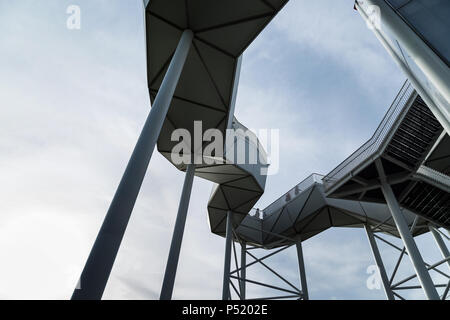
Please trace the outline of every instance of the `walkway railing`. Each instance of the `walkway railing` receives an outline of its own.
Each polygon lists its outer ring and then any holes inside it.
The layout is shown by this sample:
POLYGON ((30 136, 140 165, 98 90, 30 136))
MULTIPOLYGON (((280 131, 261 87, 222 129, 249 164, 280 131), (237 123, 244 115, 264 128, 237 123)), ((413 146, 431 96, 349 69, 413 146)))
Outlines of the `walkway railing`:
POLYGON ((398 116, 406 106, 410 98, 414 92, 413 86, 407 81, 406 81, 396 98, 372 137, 363 145, 350 156, 323 178, 323 182, 326 190, 328 190, 363 162, 375 154, 386 137, 390 132, 395 123, 398 116))

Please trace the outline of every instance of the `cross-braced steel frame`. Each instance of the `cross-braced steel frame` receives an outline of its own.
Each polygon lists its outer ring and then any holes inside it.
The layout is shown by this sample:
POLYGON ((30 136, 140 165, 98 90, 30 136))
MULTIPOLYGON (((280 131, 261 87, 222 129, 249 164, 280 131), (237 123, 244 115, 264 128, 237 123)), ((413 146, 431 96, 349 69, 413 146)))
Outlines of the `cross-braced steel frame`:
MULTIPOLYGON (((231 300, 234 294, 239 300, 269 300, 286 299, 309 300, 307 285, 306 275, 301 241, 289 238, 291 243, 273 250, 269 253, 259 257, 254 252, 260 250, 268 250, 255 244, 249 245, 237 234, 235 229, 231 224, 227 224, 230 228, 231 232, 227 235, 226 240, 225 261, 223 291, 223 300, 231 300), (300 286, 295 284, 288 280, 278 272, 268 265, 265 260, 286 250, 295 245, 297 252, 299 270, 300 286), (247 278, 247 269, 256 264, 260 265, 266 270, 284 283, 286 287, 279 286, 247 278), (247 283, 271 289, 274 291, 282 294, 271 296, 247 298, 246 285, 247 283), (230 270, 231 260, 234 260, 234 269, 230 270), (247 257, 251 257, 253 261, 247 263, 247 257), (240 245, 240 252, 238 252, 236 244, 240 245), (240 254, 240 262, 237 255, 240 254)), ((279 235, 282 240, 286 240, 286 237, 279 235)), ((231 221, 231 214, 229 213, 229 221, 231 221)))
MULTIPOLYGON (((223 290, 223 300, 231 300, 234 296, 241 300, 267 300, 286 299, 309 300, 307 282, 301 241, 280 235, 276 235, 283 241, 290 240, 288 244, 278 248, 260 257, 252 253, 258 250, 268 250, 255 244, 249 245, 239 236, 231 223, 233 214, 229 212, 227 219, 227 230, 223 290), (296 245, 299 270, 300 286, 292 283, 267 264, 265 260, 284 251, 294 245, 296 245), (267 283, 247 278, 247 268, 257 264, 261 265, 266 270, 286 284, 286 288, 267 283), (283 295, 249 298, 246 293, 246 287, 247 283, 271 289, 283 295), (234 269, 230 270, 231 260, 234 260, 234 269), (253 258, 252 262, 247 262, 247 257, 253 258), (237 244, 241 246, 240 253, 237 248, 237 244), (240 262, 238 258, 240 254, 240 262)), ((365 229, 374 258, 379 271, 379 275, 387 300, 407 300, 400 292, 410 290, 423 289, 423 285, 408 285, 408 282, 418 278, 417 272, 399 280, 398 271, 404 257, 409 255, 405 246, 400 247, 381 235, 383 225, 387 224, 393 218, 391 217, 375 226, 364 225, 365 229), (383 263, 382 257, 378 247, 377 240, 383 242, 400 253, 392 272, 388 275, 383 263)), ((443 300, 450 300, 450 275, 437 267, 447 263, 450 271, 450 253, 444 240, 450 241, 450 238, 430 222, 429 229, 443 257, 440 261, 431 264, 424 261, 427 273, 433 271, 447 279, 447 283, 432 283, 434 289, 445 288, 439 298, 443 300)), ((414 232, 419 218, 417 217, 409 230, 410 234, 414 232)))
MULTIPOLYGON (((388 222, 387 220, 374 227, 365 226, 366 231, 375 261, 379 270, 380 279, 382 283, 387 299, 392 300, 398 299, 403 300, 407 300, 398 292, 408 290, 422 289, 422 285, 407 285, 408 282, 417 278, 417 274, 415 273, 402 279, 398 279, 398 271, 403 259, 408 253, 405 246, 400 247, 380 235, 382 225, 388 222), (380 252, 377 243, 377 239, 399 252, 399 255, 394 268, 389 277, 384 266, 380 252)), ((443 238, 450 240, 448 236, 431 224, 429 224, 429 229, 435 240, 443 257, 440 261, 432 264, 424 262, 427 272, 433 271, 446 278, 448 283, 433 283, 434 289, 445 288, 443 292, 440 296, 441 301, 449 299, 450 279, 449 274, 442 271, 438 267, 446 263, 450 269, 450 256, 449 251, 445 243, 443 238)), ((410 229, 411 234, 416 227, 418 219, 417 217, 410 229)))

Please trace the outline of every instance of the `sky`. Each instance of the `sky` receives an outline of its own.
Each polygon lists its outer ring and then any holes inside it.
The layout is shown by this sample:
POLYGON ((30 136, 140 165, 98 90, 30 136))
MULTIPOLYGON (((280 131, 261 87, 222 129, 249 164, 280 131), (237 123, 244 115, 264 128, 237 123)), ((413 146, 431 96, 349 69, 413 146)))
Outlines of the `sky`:
MULTIPOLYGON (((68 299, 71 295, 150 108, 146 81, 144 28, 142 0, 0 0, 0 254, 0 299, 68 299), (81 9, 81 30, 69 30, 66 26, 69 5, 78 5, 81 9)), ((371 136, 406 78, 353 8, 352 0, 291 0, 279 14, 244 53, 235 117, 249 128, 280 129, 280 171, 268 177, 265 193, 256 206, 263 208, 313 172, 326 174, 355 150, 371 136)), ((104 294, 104 299, 158 299, 184 175, 155 151, 104 294)), ((310 299, 384 299, 383 290, 368 290, 366 283, 368 277, 367 268, 374 264, 363 229, 331 229, 303 243, 310 299)), ((195 177, 173 297, 177 299, 217 299, 221 297, 224 239, 210 232, 206 212, 212 183, 195 177)), ((299 283, 295 249, 291 248, 267 260, 268 264, 294 283, 299 283)), ((426 261, 440 261, 440 254, 429 234, 416 239, 426 261)), ((248 268, 248 279, 279 283, 261 267, 248 268)), ((393 270, 397 253, 380 242, 380 248, 388 270, 393 270)), ((271 290, 248 285, 248 297, 272 296, 271 290)), ((409 261, 405 259, 399 271, 400 277, 413 274, 409 261)), ((405 292, 405 297, 419 299, 424 297, 422 291, 405 292)), ((432 274, 438 282, 443 278, 432 274)))

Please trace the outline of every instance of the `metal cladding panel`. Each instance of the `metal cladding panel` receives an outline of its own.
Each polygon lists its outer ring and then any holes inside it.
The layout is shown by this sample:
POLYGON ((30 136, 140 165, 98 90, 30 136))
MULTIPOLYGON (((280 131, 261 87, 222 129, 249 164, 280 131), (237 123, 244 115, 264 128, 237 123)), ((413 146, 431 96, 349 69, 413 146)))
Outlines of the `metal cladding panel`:
POLYGON ((250 20, 224 26, 219 29, 211 29, 199 32, 197 34, 198 39, 208 43, 232 55, 237 56, 242 52, 242 48, 245 48, 248 44, 248 39, 253 38, 270 22, 271 18, 270 16, 262 16, 250 20))
POLYGON ((299 220, 300 219, 302 219, 322 208, 326 205, 325 199, 322 191, 321 188, 320 189, 316 183, 315 188, 314 186, 310 195, 307 199, 307 201, 300 214, 299 220))
MULTIPOLYGON (((236 175, 223 174, 219 173, 212 173, 196 172, 196 176, 200 177, 218 184, 224 184, 230 181, 234 181, 237 177, 236 175)), ((245 176, 242 177, 245 178, 245 176)))
POLYGON ((218 208, 224 210, 228 210, 230 209, 225 196, 220 186, 221 185, 217 185, 214 190, 208 203, 208 207, 218 208))
POLYGON ((301 213, 303 218, 307 217, 306 216, 305 212, 301 212, 304 207, 306 202, 310 196, 313 191, 313 187, 304 191, 296 198, 286 205, 288 211, 287 211, 290 216, 292 221, 296 221, 299 217, 301 213))
MULTIPOLYGON (((188 13, 190 17, 190 28, 198 33, 202 30, 217 30, 223 28, 214 28, 214 26, 222 26, 232 24, 229 22, 238 21, 245 21, 252 17, 264 15, 271 15, 273 11, 271 7, 267 5, 262 1, 258 0, 248 0, 244 1, 240 0, 198 0, 194 1, 187 1, 188 9, 188 13)), ((184 6, 181 2, 179 6, 184 6)))
POLYGON ((274 225, 278 219, 281 213, 284 209, 284 207, 283 207, 271 213, 264 217, 262 224, 264 230, 270 230, 274 225))
POLYGON ((242 188, 256 191, 260 190, 259 186, 256 184, 253 176, 249 175, 250 176, 245 176, 241 178, 236 179, 231 182, 227 183, 228 186, 234 187, 238 187, 242 188))
POLYGON ((318 233, 324 231, 332 226, 331 223, 330 218, 328 214, 328 210, 324 208, 315 214, 313 219, 306 224, 301 230, 302 235, 303 234, 314 233, 318 233))
POLYGON ((280 214, 279 218, 276 223, 272 228, 272 232, 277 233, 281 233, 290 228, 292 228, 293 224, 293 222, 289 216, 287 209, 286 209, 280 214))
POLYGON ((361 226, 363 225, 365 221, 365 217, 356 215, 356 217, 351 215, 349 215, 342 211, 335 208, 330 208, 329 213, 330 216, 329 219, 331 223, 331 226, 336 227, 342 227, 361 226))
POLYGON ((208 219, 211 231, 211 232, 215 233, 219 233, 225 230, 225 225, 223 222, 225 221, 224 217, 226 216, 227 211, 225 210, 218 209, 209 207, 208 210, 208 219))
POLYGON ((204 167, 200 166, 196 168, 196 171, 207 173, 219 173, 233 175, 241 176, 245 176, 246 174, 238 167, 234 165, 230 164, 226 164, 222 165, 214 165, 206 166, 204 167))
POLYGON ((231 210, 234 210, 241 206, 247 202, 251 199, 255 198, 259 198, 261 196, 261 192, 259 192, 237 188, 231 187, 222 184, 221 188, 229 205, 231 210))
POLYGON ((339 199, 330 198, 326 198, 326 202, 329 206, 351 212, 360 216, 362 217, 360 218, 366 219, 366 215, 365 211, 360 202, 356 201, 351 201, 339 199))
POLYGON ((262 226, 262 222, 263 221, 258 218, 247 215, 243 220, 242 222, 236 229, 237 234, 238 234, 245 239, 248 239, 252 241, 257 244, 261 244, 263 240, 263 234, 261 231, 262 226))

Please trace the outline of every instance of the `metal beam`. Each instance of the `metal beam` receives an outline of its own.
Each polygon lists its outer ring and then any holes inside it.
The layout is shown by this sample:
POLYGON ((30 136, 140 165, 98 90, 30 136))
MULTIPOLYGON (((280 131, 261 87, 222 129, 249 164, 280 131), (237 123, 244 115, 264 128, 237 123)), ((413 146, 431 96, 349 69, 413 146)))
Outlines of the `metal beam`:
POLYGON ((442 300, 446 300, 447 295, 450 289, 450 281, 448 281, 448 283, 441 298, 442 300))
POLYGON ((195 169, 195 164, 189 164, 187 166, 185 178, 181 197, 171 243, 168 259, 166 266, 164 278, 160 296, 160 300, 171 300, 172 296, 178 263, 187 215, 194 177, 195 169))
MULTIPOLYGON (((293 294, 299 295, 301 294, 297 291, 294 291, 287 289, 271 285, 260 282, 254 280, 246 279, 242 279, 243 281, 248 282, 253 284, 262 286, 267 287, 272 289, 281 291, 293 294)), ((231 278, 235 279, 240 280, 240 278, 235 276, 231 276, 231 278)))
MULTIPOLYGON (((448 257, 432 265, 427 267, 427 270, 432 270, 436 271, 437 270, 436 267, 446 262, 450 261, 450 257, 448 257)), ((417 274, 414 274, 400 281, 393 285, 392 284, 392 289, 396 289, 399 285, 407 282, 408 281, 417 277, 417 274)), ((434 287, 434 284, 433 285, 434 287)))
MULTIPOLYGON (((429 229, 435 240, 435 241, 439 248, 444 259, 449 257, 450 255, 450 253, 446 245, 437 229, 435 228, 431 225, 429 225, 429 229)), ((447 261, 447 264, 450 270, 450 261, 447 261)))
MULTIPOLYGON (((334 193, 334 197, 343 197, 362 192, 377 189, 381 187, 380 181, 377 179, 367 180, 365 187, 360 185, 362 184, 357 183, 347 186, 343 187, 339 189, 341 191, 334 193)), ((394 174, 387 177, 386 178, 389 184, 393 185, 401 183, 410 178, 411 174, 407 172, 402 172, 394 174)), ((356 177, 352 177, 353 181, 356 177)))
POLYGON ((395 300, 394 296, 390 287, 390 283, 388 279, 386 271, 380 254, 375 238, 371 229, 369 225, 364 225, 373 256, 378 268, 381 280, 382 281, 385 294, 388 300, 395 300))
MULTIPOLYGON (((259 261, 259 263, 276 276, 291 287, 292 288, 300 293, 301 291, 295 286, 286 279, 283 277, 278 273, 263 262, 261 261, 259 261)), ((257 260, 257 257, 256 257, 249 252, 248 253, 253 259, 257 260)))
POLYGON ((226 230, 225 253, 224 262, 223 283, 222 300, 229 300, 230 296, 230 266, 231 262, 232 228, 232 211, 227 211, 226 230))
MULTIPOLYGON (((242 242, 241 245, 241 265, 240 278, 242 279, 246 279, 246 251, 247 251, 245 242, 242 242)), ((246 298, 246 285, 245 281, 241 280, 240 283, 240 292, 241 292, 240 296, 241 300, 245 300, 246 298)))
POLYGON ((297 242, 296 244, 298 261, 299 271, 300 280, 301 284, 301 288, 304 300, 309 300, 309 295, 308 291, 306 273, 303 254, 302 245, 301 241, 297 242))
MULTIPOLYGON (((276 254, 290 247, 290 245, 288 245, 281 248, 276 250, 277 251, 272 252, 267 255, 263 257, 259 258, 256 260, 250 263, 245 266, 247 268, 254 264, 255 264, 276 254)), ((236 273, 244 268, 243 267, 243 266, 240 266, 242 267, 236 269, 229 273, 232 274, 236 273)), ((247 250, 247 254, 251 254, 248 252, 247 250)))
POLYGON ((403 247, 393 271, 393 272, 389 281, 389 282, 391 285, 394 279, 396 275, 401 262, 405 253, 406 249, 407 248, 403 247))
MULTIPOLYGON (((403 249, 400 248, 390 242, 375 234, 374 233, 374 237, 375 237, 380 240, 392 247, 401 252, 403 249)), ((436 268, 433 269, 433 270, 448 278, 450 278, 450 276, 447 274, 436 268)), ((426 263, 425 262, 425 265, 428 269, 430 266, 430 264, 426 263)), ((406 253, 405 251, 405 255, 408 255, 407 251, 406 253)), ((406 249, 405 246, 404 248, 406 249)))
POLYGON ((426 296, 430 300, 438 300, 440 299, 436 289, 426 267, 422 257, 409 229, 405 218, 401 211, 400 207, 390 185, 387 182, 385 173, 380 158, 375 162, 381 181, 381 189, 399 233, 403 241, 418 278, 422 286, 426 296))
POLYGON ((97 300, 101 299, 116 257, 143 180, 172 99, 192 43, 193 31, 185 30, 182 35, 170 64, 133 152, 105 218, 83 270, 80 279, 80 288, 75 289, 71 299, 77 300, 97 300))

